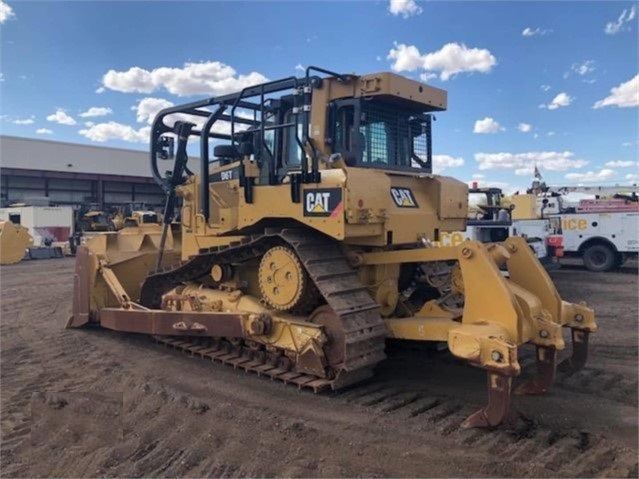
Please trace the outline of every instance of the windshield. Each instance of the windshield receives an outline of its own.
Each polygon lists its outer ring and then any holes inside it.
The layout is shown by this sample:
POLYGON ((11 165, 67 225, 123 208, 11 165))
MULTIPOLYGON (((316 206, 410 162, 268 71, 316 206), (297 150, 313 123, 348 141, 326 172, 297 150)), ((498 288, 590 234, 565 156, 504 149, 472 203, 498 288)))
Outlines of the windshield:
POLYGON ((349 165, 402 169, 418 168, 431 171, 429 156, 430 128, 430 117, 403 109, 378 103, 371 100, 362 100, 357 102, 349 102, 343 106, 337 106, 335 116, 335 150, 342 153, 349 165))

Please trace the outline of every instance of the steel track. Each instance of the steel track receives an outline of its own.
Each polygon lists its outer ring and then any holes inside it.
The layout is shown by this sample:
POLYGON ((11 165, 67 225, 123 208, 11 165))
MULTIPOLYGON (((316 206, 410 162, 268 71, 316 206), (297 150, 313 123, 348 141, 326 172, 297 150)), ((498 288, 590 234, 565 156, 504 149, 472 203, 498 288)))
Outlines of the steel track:
POLYGON ((185 282, 194 281, 209 273, 214 264, 235 264, 259 258, 271 247, 285 245, 295 251, 322 298, 338 318, 339 331, 333 331, 329 336, 340 338, 341 360, 339 364, 330 364, 330 379, 294 372, 295 367, 284 369, 255 358, 254 354, 241 349, 234 352, 214 350, 211 344, 203 345, 195 340, 168 338, 160 338, 159 341, 176 348, 263 375, 317 391, 327 388, 338 389, 371 377, 375 366, 386 357, 384 351, 387 333, 385 324, 379 313, 379 307, 372 299, 366 287, 361 284, 356 270, 351 267, 338 243, 330 238, 303 230, 288 229, 284 230, 268 230, 262 235, 247 238, 243 241, 223 247, 205 249, 184 263, 170 269, 150 275, 144 282, 141 292, 141 302, 145 307, 160 308, 162 294, 185 282))

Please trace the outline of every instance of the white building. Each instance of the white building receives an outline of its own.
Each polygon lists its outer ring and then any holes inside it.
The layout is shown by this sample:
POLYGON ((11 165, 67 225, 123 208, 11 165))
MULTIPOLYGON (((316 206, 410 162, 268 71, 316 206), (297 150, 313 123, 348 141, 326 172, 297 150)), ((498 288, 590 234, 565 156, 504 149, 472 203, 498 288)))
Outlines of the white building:
POLYGON ((142 201, 155 208, 161 207, 164 202, 164 193, 151 177, 149 151, 130 150, 97 146, 0 135, 0 160, 1 206, 37 198, 47 197, 52 204, 77 206, 83 203, 98 203, 104 209, 130 201, 142 201))

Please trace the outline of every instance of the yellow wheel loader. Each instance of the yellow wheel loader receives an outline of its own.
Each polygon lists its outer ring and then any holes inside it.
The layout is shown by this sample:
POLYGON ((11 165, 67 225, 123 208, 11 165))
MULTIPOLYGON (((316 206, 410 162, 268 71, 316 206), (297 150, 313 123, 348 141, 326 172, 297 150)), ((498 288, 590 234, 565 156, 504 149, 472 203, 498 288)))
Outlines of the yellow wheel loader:
POLYGON ((589 333, 596 329, 593 311, 584 305, 563 302, 551 280, 522 238, 487 244, 468 240, 455 247, 433 247, 442 233, 466 229, 469 188, 462 182, 432 173, 432 114, 447 109, 447 92, 391 73, 345 75, 310 66, 303 78, 290 77, 243 89, 239 92, 165 109, 153 121, 150 144, 151 172, 167 195, 162 231, 128 231, 92 238, 77 253, 73 313, 68 328, 94 323, 113 330, 150 335, 174 347, 314 391, 341 388, 369 378, 385 356, 386 338, 445 343, 452 354, 488 372, 488 404, 464 421, 464 427, 494 427, 509 418, 512 379, 519 374, 518 347, 528 342, 536 346, 538 375, 518 388, 519 393, 543 393, 553 384, 556 368, 556 351, 565 348, 562 327, 572 329, 573 353, 563 367, 576 369, 585 365, 589 333), (198 141, 199 168, 195 173, 188 168, 187 142, 198 141), (168 158, 174 160, 169 172, 158 163, 168 158), (229 126, 230 134, 219 133, 221 122, 229 126), (179 224, 171 222, 179 202, 179 224), (508 269, 507 279, 499 269, 508 269))
POLYGON ((0 265, 5 265, 18 263, 24 258, 27 251, 33 244, 33 239, 27 228, 9 221, 0 221, 0 265))

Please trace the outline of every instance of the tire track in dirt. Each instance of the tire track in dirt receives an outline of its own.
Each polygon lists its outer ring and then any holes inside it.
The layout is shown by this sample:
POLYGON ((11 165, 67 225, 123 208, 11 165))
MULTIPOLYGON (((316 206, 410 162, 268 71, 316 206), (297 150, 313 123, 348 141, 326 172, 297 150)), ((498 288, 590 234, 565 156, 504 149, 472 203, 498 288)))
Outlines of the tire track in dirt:
MULTIPOLYGON (((431 432, 436 431, 440 436, 449 438, 456 444, 460 443, 490 455, 497 454, 512 458, 506 462, 528 460, 538 464, 545 473, 571 477, 576 471, 587 470, 589 474, 623 476, 630 473, 636 466, 636 455, 631 451, 602 442, 604 436, 586 431, 580 431, 568 433, 541 425, 522 415, 515 426, 495 431, 464 431, 458 426, 472 411, 468 405, 464 405, 457 397, 433 393, 427 390, 417 392, 413 389, 405 390, 400 384, 372 379, 369 383, 343 392, 334 393, 331 400, 361 407, 371 415, 395 416, 408 424, 420 421, 416 432, 421 432, 425 428, 431 432), (591 461, 593 454, 600 459, 591 461), (510 454, 500 454, 507 450, 510 454)), ((602 374, 607 382, 616 375, 602 374)), ((582 388, 580 392, 590 391, 582 388)))
MULTIPOLYGON (((587 417, 574 430, 552 425, 554 415, 537 421, 522 415, 514 426, 493 431, 459 429, 460 422, 481 403, 479 394, 464 394, 483 382, 453 360, 428 357, 427 363, 418 359, 390 360, 376 379, 352 389, 319 397, 178 353, 139 337, 89 330, 73 331, 61 330, 70 308, 70 281, 51 284, 44 273, 33 277, 32 263, 27 273, 19 271, 9 279, 9 291, 16 289, 23 296, 2 302, 2 420, 2 468, 5 477, 50 476, 204 477, 307 476, 471 475, 545 477, 567 477, 584 476, 637 477, 636 449, 621 445, 588 426, 587 417), (70 448, 52 455, 42 447, 25 453, 30 427, 30 394, 44 391, 123 393, 123 437, 117 444, 88 451, 70 448), (463 373, 456 384, 441 389, 441 376, 463 373), (425 375, 438 372, 431 385, 425 375)), ((559 378, 559 388, 591 398, 601 398, 636 407, 636 403, 622 397, 633 385, 631 379, 595 364, 572 376, 559 378)), ((60 267, 60 275, 70 278, 72 267, 60 267)), ((632 355, 614 359, 632 361, 632 355)))
POLYGON ((403 391, 392 385, 371 384, 365 392, 355 391, 343 395, 341 399, 373 410, 375 414, 398 415, 410 425, 416 418, 421 421, 419 429, 426 427, 452 440, 487 454, 508 458, 508 462, 533 462, 553 474, 570 477, 585 475, 628 477, 637 466, 636 454, 632 451, 610 445, 603 436, 585 431, 561 431, 543 426, 521 415, 514 426, 491 431, 481 430, 466 430, 458 427, 472 410, 457 399, 445 396, 411 391, 403 391))

